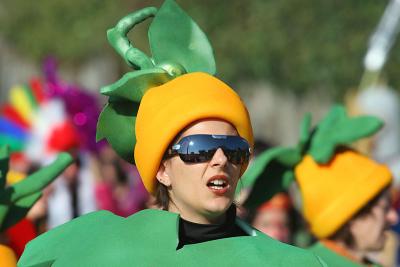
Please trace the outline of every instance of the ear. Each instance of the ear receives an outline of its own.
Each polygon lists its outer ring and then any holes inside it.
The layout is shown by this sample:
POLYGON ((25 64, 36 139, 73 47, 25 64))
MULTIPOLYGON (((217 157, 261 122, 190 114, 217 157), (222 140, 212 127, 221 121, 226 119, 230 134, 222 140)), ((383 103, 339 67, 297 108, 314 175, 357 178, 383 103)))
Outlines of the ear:
POLYGON ((168 168, 167 164, 168 165, 166 161, 162 161, 157 172, 156 177, 159 182, 167 187, 169 187, 171 184, 171 180, 167 170, 168 168))

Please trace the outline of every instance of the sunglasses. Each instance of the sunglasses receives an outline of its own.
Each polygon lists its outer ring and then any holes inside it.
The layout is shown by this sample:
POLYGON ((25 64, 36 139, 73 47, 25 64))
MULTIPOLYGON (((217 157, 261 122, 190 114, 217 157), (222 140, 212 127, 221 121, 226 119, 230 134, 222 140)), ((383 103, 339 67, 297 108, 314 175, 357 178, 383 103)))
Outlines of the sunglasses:
POLYGON ((180 159, 186 163, 201 163, 210 161, 213 157, 218 148, 222 149, 229 162, 236 164, 242 164, 249 161, 251 150, 248 142, 244 139, 238 136, 224 135, 217 135, 197 134, 195 135, 185 136, 177 143, 168 149, 165 158, 179 155, 180 159))

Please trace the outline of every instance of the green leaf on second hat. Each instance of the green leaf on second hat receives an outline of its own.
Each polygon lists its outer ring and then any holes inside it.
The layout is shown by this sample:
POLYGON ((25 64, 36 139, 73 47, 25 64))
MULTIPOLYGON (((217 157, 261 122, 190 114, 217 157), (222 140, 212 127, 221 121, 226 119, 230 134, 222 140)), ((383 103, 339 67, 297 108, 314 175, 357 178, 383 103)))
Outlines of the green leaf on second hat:
POLYGON ((251 187, 251 192, 248 198, 244 204, 245 208, 254 209, 274 196, 274 195, 287 189, 289 182, 293 181, 293 174, 292 169, 301 159, 301 155, 298 149, 282 147, 277 147, 268 150, 262 153, 257 157, 244 174, 241 179, 243 187, 251 187))
POLYGON ((312 117, 310 113, 307 113, 303 118, 301 123, 300 126, 299 141, 298 145, 298 149, 303 153, 306 148, 306 147, 310 140, 311 134, 311 121, 312 117))
POLYGON ((316 131, 311 141, 311 145, 308 153, 319 163, 326 163, 330 160, 336 149, 339 145, 347 145, 362 138, 370 136, 380 130, 383 126, 383 121, 374 116, 360 116, 351 118, 347 115, 344 107, 340 105, 336 105, 331 109, 329 113, 317 126, 316 131))

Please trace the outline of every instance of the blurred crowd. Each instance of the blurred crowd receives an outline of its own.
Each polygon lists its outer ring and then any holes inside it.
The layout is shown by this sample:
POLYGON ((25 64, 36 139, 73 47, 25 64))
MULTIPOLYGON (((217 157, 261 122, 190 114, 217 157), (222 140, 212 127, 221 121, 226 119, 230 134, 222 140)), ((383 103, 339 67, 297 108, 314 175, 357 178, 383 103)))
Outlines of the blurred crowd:
MULTIPOLYGON (((29 212, 26 218, 14 226, 8 229, 2 238, 2 242, 7 244, 14 249, 17 255, 21 255, 27 242, 42 233, 81 215, 98 210, 107 210, 119 216, 127 217, 145 208, 158 208, 154 203, 153 197, 149 195, 143 185, 138 172, 134 165, 128 163, 117 156, 110 146, 103 144, 95 151, 90 152, 79 147, 78 142, 69 142, 73 145, 67 150, 74 158, 74 163, 70 166, 49 186, 45 190, 42 197, 29 212)), ((239 194, 236 202, 239 215, 259 230, 280 241, 302 247, 308 247, 317 239, 308 231, 308 227, 297 207, 295 193, 291 192, 279 193, 253 211, 246 211, 241 204, 245 199, 247 190, 243 189, 244 194, 239 194)), ((23 153, 12 153, 10 161, 10 170, 8 176, 8 183, 15 183, 40 168, 40 164, 31 160, 23 153)), ((398 237, 400 226, 397 222, 394 226, 386 225, 390 230, 383 252, 377 253, 371 256, 377 258, 387 266, 395 266, 399 251, 398 237)), ((392 205, 398 213, 400 209, 400 192, 397 181, 392 191, 392 205)), ((255 148, 255 158, 260 153, 269 149, 271 145, 262 141, 256 141, 255 148)))
MULTIPOLYGON (((29 212, 25 219, 7 230, 1 237, 1 242, 10 246, 19 257, 22 253, 26 244, 38 235, 84 214, 98 210, 106 210, 123 217, 127 217, 145 208, 158 208, 152 196, 148 194, 143 185, 136 167, 119 158, 110 146, 104 143, 94 144, 96 123, 91 119, 97 119, 101 104, 95 97, 91 96, 83 89, 67 83, 58 77, 54 60, 48 60, 45 65, 44 78, 33 80, 27 86, 14 88, 10 92, 10 100, 1 108, 0 127, 3 143, 9 144, 12 150, 7 181, 9 185, 16 183, 52 161, 58 152, 67 151, 73 156, 74 162, 49 186, 44 191, 42 196, 29 212)), ((394 186, 391 190, 391 207, 400 213, 400 138, 400 103, 398 95, 390 88, 382 86, 367 90, 349 99, 348 108, 353 114, 366 113, 376 115, 386 122, 385 128, 373 139, 369 139, 366 143, 358 144, 358 149, 389 166, 394 174, 394 186)), ((301 215, 296 190, 277 194, 254 210, 247 210, 242 206, 250 189, 243 187, 237 198, 236 203, 239 215, 261 231, 278 240, 301 247, 307 247, 317 240, 308 230, 308 226, 301 215)), ((396 216, 384 227, 389 230, 383 251, 371 253, 370 257, 376 259, 385 266, 395 266, 398 259, 400 225, 396 216)), ((261 140, 255 142, 254 157, 274 146, 261 140)))

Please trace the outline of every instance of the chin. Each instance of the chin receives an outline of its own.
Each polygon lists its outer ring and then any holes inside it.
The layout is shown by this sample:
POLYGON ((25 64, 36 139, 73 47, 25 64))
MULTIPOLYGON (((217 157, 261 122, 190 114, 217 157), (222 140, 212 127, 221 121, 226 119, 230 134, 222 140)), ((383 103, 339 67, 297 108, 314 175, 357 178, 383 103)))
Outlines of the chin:
POLYGON ((385 243, 386 239, 386 238, 384 235, 383 237, 378 240, 380 241, 377 241, 374 245, 370 247, 369 251, 374 252, 378 252, 383 250, 384 248, 385 243))
POLYGON ((207 212, 211 214, 220 215, 224 214, 229 208, 232 204, 233 201, 231 199, 223 197, 224 198, 219 198, 211 200, 208 204, 207 202, 206 208, 207 212))

